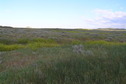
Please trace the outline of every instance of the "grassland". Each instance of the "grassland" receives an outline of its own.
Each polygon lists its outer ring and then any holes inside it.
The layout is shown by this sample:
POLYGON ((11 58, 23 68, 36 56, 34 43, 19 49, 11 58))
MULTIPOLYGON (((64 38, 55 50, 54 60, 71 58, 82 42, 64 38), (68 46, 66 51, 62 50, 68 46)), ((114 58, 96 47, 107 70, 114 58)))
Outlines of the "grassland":
POLYGON ((0 28, 0 84, 126 84, 126 61, 125 63, 126 57, 126 31, 124 30, 116 30, 112 29, 106 30, 98 29, 94 30, 76 29, 39 29, 7 28, 0 28))

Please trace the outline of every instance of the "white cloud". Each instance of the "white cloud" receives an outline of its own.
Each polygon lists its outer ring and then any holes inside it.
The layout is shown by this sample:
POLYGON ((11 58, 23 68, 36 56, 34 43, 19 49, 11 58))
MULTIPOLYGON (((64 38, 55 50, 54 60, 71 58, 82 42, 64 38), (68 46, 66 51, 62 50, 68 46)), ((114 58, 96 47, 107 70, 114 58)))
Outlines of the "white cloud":
POLYGON ((110 10, 103 10, 99 9, 94 11, 96 14, 97 15, 95 19, 89 19, 87 20, 88 24, 94 25, 92 26, 99 28, 97 27, 104 28, 109 28, 107 27, 111 28, 109 27, 114 28, 126 28, 126 12, 118 11, 114 12, 110 10))

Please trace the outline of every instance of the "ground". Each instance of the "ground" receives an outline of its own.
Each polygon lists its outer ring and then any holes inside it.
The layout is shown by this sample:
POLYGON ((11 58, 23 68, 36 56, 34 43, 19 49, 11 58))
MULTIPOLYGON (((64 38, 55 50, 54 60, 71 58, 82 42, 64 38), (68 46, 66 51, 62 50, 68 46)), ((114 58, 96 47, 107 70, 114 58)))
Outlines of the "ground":
POLYGON ((11 28, 1 27, 0 30, 0 84, 126 84, 126 51, 125 53, 126 47, 126 30, 112 29, 96 29, 92 30, 84 29, 42 29, 20 28, 11 28))

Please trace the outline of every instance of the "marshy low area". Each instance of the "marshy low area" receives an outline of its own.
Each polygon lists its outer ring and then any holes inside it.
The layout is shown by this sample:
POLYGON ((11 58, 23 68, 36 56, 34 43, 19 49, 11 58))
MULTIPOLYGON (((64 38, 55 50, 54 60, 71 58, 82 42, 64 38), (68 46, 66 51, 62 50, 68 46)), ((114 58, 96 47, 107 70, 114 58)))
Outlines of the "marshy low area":
POLYGON ((24 28, 1 27, 0 27, 0 84, 126 84, 126 30, 124 29, 69 29, 46 29, 24 28))

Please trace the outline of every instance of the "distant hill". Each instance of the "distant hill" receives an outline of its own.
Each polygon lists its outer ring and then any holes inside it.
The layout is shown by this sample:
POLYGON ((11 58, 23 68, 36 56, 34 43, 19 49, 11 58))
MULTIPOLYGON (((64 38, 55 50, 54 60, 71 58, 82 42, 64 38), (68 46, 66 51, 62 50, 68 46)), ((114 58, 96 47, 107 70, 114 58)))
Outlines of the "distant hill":
POLYGON ((116 31, 121 30, 126 30, 125 28, 99 28, 96 30, 104 30, 111 31, 115 31, 118 30, 116 31))
POLYGON ((0 26, 0 28, 12 28, 14 27, 8 26, 0 26))

